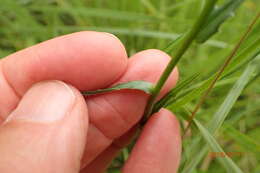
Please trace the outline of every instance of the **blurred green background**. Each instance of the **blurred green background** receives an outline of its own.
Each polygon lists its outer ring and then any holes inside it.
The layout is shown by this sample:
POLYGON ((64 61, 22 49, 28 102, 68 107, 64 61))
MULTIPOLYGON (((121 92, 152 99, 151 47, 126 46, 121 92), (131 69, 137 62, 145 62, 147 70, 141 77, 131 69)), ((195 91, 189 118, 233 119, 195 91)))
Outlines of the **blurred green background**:
MULTIPOLYGON (((61 35, 73 32, 85 30, 92 30, 110 32, 119 37, 126 47, 129 56, 141 50, 153 48, 162 49, 171 41, 189 29, 201 10, 201 5, 203 1, 199 0, 0 0, 0 58, 4 57, 9 54, 48 39, 61 35)), ((203 45, 193 44, 191 48, 184 56, 178 66, 180 71, 181 80, 196 73, 201 74, 197 81, 207 78, 211 74, 217 69, 232 49, 234 45, 239 39, 252 19, 260 8, 260 0, 246 0, 235 13, 233 17, 229 19, 221 26, 220 31, 203 45)), ((248 139, 259 147, 260 135, 260 121, 259 117, 260 111, 260 81, 257 77, 252 83, 251 81, 239 98, 237 102, 228 116, 228 120, 234 120, 230 124, 237 132, 248 139)), ((241 136, 235 136, 226 130, 221 130, 216 139, 225 151, 236 152, 242 153, 231 157, 244 172, 251 173, 260 173, 260 155, 259 150, 252 149, 244 142, 241 136)), ((198 118, 202 122, 207 122, 223 100, 236 78, 230 78, 233 82, 228 82, 219 87, 215 88, 198 114, 198 118)), ((208 172, 211 173, 221 173, 226 171, 216 160, 212 160, 205 156, 203 160, 198 164, 193 172, 198 173, 208 172)), ((124 149, 123 152, 111 165, 110 172, 118 172, 129 153, 129 149, 124 149)), ((191 136, 184 140, 184 150, 189 150, 189 142, 193 140, 191 136)), ((197 99, 194 99, 186 105, 191 108, 196 104, 197 99)), ((223 3, 226 0, 220 0, 219 3, 223 3)), ((260 30, 259 24, 257 29, 260 30)))

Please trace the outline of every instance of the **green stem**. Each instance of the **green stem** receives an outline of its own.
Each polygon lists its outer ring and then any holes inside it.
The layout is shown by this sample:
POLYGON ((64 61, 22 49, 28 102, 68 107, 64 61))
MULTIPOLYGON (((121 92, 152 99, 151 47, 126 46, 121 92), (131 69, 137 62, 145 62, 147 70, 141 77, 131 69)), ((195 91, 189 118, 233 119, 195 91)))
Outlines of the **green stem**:
POLYGON ((160 91, 171 73, 176 65, 178 63, 182 56, 186 51, 188 49, 192 42, 196 37, 200 30, 210 13, 212 11, 217 0, 206 0, 202 11, 199 17, 191 29, 188 33, 184 35, 181 45, 177 48, 175 55, 171 60, 164 71, 156 85, 149 99, 146 107, 145 110, 143 118, 141 122, 142 123, 146 122, 150 115, 151 115, 153 107, 157 97, 158 97, 160 91))

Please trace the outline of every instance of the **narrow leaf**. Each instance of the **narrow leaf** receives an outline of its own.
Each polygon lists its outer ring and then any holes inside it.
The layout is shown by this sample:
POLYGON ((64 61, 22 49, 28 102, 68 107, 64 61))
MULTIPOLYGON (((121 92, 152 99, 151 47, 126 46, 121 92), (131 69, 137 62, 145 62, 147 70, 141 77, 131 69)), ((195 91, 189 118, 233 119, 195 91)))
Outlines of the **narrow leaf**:
POLYGON ((85 95, 94 95, 103 93, 108 92, 114 91, 114 90, 131 89, 139 90, 143 91, 148 94, 151 94, 153 90, 153 84, 149 82, 143 81, 130 81, 132 82, 122 83, 117 85, 110 88, 100 89, 93 91, 83 91, 82 94, 85 95))
POLYGON ((192 82, 199 77, 199 73, 195 74, 182 81, 174 88, 169 92, 161 99, 156 103, 154 108, 153 112, 157 112, 160 108, 164 107, 168 104, 166 103, 171 103, 171 102, 181 90, 190 85, 191 85, 192 82))
POLYGON ((242 173, 242 171, 228 156, 217 142, 213 136, 210 133, 200 122, 195 119, 194 120, 194 121, 201 133, 203 137, 208 144, 212 150, 213 152, 222 153, 220 154, 224 156, 222 157, 217 157, 217 158, 224 167, 226 168, 227 172, 242 173))
POLYGON ((228 94, 226 98, 218 110, 214 115, 212 119, 209 124, 211 134, 212 133, 214 133, 220 128, 227 116, 233 106, 243 90, 252 77, 253 77, 256 75, 256 71, 260 68, 259 65, 259 59, 258 57, 255 59, 250 63, 249 64, 241 76, 233 87, 228 94))

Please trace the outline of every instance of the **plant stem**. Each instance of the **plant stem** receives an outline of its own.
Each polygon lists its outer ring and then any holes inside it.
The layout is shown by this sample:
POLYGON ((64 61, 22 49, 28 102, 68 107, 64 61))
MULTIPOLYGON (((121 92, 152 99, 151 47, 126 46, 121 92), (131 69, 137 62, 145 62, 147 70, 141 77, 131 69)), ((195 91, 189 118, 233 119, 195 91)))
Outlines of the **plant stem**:
POLYGON ((219 78, 220 78, 222 74, 233 58, 237 52, 241 45, 253 28, 254 24, 256 23, 260 16, 260 13, 257 14, 257 15, 249 26, 245 33, 244 33, 242 37, 232 51, 230 55, 229 55, 224 63, 216 75, 214 79, 211 83, 209 87, 202 96, 198 103, 195 107, 192 113, 191 114, 190 119, 187 126, 184 130, 183 136, 185 136, 186 133, 190 126, 192 121, 195 116, 195 115, 201 106, 204 102, 206 98, 216 83, 219 78))
POLYGON ((156 85, 149 99, 145 109, 143 118, 141 121, 142 124, 146 122, 150 115, 151 115, 153 107, 157 97, 158 97, 160 91, 164 85, 169 76, 178 62, 189 47, 194 39, 195 39, 200 30, 210 13, 212 11, 217 0, 206 0, 202 11, 199 17, 191 29, 187 34, 185 34, 180 45, 177 49, 175 55, 171 60, 164 71, 156 85))

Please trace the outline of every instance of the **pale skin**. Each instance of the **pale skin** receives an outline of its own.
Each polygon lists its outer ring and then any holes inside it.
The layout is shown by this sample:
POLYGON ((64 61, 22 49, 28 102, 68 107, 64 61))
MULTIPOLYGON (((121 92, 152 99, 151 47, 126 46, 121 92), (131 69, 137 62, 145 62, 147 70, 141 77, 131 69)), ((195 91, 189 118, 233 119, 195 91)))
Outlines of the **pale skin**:
MULTIPOLYGON (((129 143, 136 132, 138 122, 141 118, 149 96, 142 91, 132 90, 122 90, 84 98, 79 91, 93 90, 108 87, 117 83, 138 80, 143 80, 155 83, 170 59, 168 55, 158 50, 147 50, 139 52, 128 59, 124 46, 116 37, 110 34, 86 31, 58 37, 12 54, 0 60, 0 172, 9 173, 103 173, 121 149, 129 143)), ((130 156, 122 169, 122 173, 172 173, 177 172, 181 153, 181 142, 179 124, 174 115, 164 108, 150 118, 144 127, 130 156)), ((178 73, 175 69, 159 96, 162 96, 176 84, 178 77, 178 73)))

